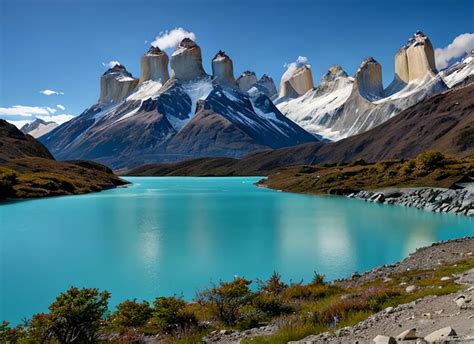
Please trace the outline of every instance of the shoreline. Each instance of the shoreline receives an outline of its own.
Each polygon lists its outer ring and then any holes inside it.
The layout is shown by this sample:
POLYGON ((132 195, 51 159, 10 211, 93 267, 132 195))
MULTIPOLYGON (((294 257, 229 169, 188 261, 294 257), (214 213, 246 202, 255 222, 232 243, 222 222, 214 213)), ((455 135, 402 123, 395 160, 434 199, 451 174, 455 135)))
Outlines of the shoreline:
MULTIPOLYGON (((447 277, 462 286, 461 290, 446 295, 438 296, 434 293, 408 303, 402 303, 373 314, 366 319, 352 325, 326 332, 311 335, 290 343, 299 344, 334 343, 340 344, 347 343, 373 343, 374 331, 380 331, 379 335, 395 336, 407 329, 416 327, 426 334, 444 326, 448 322, 453 328, 458 330, 458 336, 474 340, 474 328, 470 328, 469 324, 474 321, 474 305, 461 310, 453 300, 453 295, 462 295, 468 292, 474 297, 474 268, 459 274, 447 277), (379 328, 382 324, 387 327, 384 332, 379 328), (413 324, 413 320, 418 320, 419 324, 413 324), (426 312, 425 308, 429 308, 430 313, 426 312), (444 308, 440 310, 440 302, 444 308)), ((458 263, 466 259, 474 259, 474 236, 466 237, 435 242, 428 246, 420 247, 397 263, 379 266, 359 274, 354 272, 353 276, 332 281, 330 284, 347 288, 356 288, 375 281, 381 281, 382 285, 391 281, 391 277, 395 274, 409 274, 414 271, 431 271, 458 263)), ((203 338, 203 343, 224 344, 237 344, 244 340, 251 341, 257 337, 263 338, 277 334, 279 329, 279 321, 275 320, 263 326, 242 331, 218 331, 203 338)), ((415 344, 415 340, 403 342, 415 344)))

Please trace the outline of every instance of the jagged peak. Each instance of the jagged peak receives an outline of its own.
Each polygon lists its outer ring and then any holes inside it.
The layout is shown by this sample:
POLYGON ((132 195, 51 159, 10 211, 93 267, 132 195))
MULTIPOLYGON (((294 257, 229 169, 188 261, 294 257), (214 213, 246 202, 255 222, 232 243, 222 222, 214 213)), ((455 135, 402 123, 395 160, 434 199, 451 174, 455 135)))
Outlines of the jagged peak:
POLYGON ((110 75, 122 75, 132 77, 132 75, 126 68, 126 67, 120 64, 115 64, 114 66, 110 68, 105 72, 104 71, 103 76, 110 75))
POLYGON ((348 74, 343 70, 341 66, 337 65, 332 65, 328 70, 323 76, 322 78, 322 82, 329 82, 334 80, 337 78, 342 77, 347 78, 348 76, 348 74))
POLYGON ((260 82, 273 82, 273 78, 266 74, 263 74, 259 81, 260 82))
POLYGON ((165 52, 161 50, 158 46, 150 46, 149 50, 144 54, 147 55, 161 55, 165 54, 165 52))
POLYGON ((230 57, 224 52, 226 51, 220 50, 216 53, 216 54, 213 59, 214 62, 214 60, 225 59, 230 59, 230 57))
POLYGON ((417 30, 413 36, 411 37, 410 38, 403 48, 407 48, 411 46, 423 45, 424 44, 429 40, 428 36, 424 34, 421 30, 417 30))
POLYGON ((187 37, 186 37, 180 42, 179 47, 190 48, 196 47, 197 45, 193 40, 187 37))
POLYGON ((248 70, 244 71, 239 77, 240 78, 247 76, 254 75, 252 76, 256 76, 255 72, 248 70))

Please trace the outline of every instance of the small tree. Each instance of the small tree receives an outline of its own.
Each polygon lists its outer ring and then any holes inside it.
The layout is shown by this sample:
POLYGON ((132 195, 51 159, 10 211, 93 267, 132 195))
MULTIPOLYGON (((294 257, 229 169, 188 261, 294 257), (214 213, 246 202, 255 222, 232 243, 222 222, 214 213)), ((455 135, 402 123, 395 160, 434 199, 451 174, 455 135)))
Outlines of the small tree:
POLYGON ((314 275, 310 284, 315 285, 324 285, 325 283, 324 281, 325 275, 317 273, 318 272, 314 271, 314 275))
POLYGON ((52 337, 56 338, 61 343, 89 343, 97 341, 98 331, 102 321, 106 315, 108 310, 108 300, 111 294, 106 291, 101 292, 94 288, 89 288, 79 289, 72 286, 68 291, 61 293, 49 307, 50 312, 47 319, 44 319, 44 325, 48 330, 52 337))
POLYGON ((193 314, 187 311, 186 307, 186 303, 182 298, 170 297, 160 297, 155 299, 152 314, 151 322, 152 326, 156 326, 158 330, 168 333, 174 332, 178 330, 185 329, 197 325, 197 320, 193 314))
POLYGON ((251 290, 249 288, 251 282, 243 278, 237 277, 231 282, 220 282, 219 286, 213 285, 213 287, 198 293, 198 299, 202 302, 208 302, 214 307, 217 318, 225 324, 230 325, 234 324, 238 318, 240 313, 240 308, 248 302, 252 294, 251 290))
POLYGON ((136 302, 136 299, 132 300, 127 300, 121 303, 117 306, 117 310, 111 314, 110 318, 112 325, 117 326, 121 328, 137 328, 142 326, 146 324, 151 317, 153 311, 148 302, 144 301, 141 303, 136 302))
POLYGON ((288 285, 283 282, 279 273, 275 272, 274 271, 272 275, 271 276, 267 281, 263 281, 257 280, 257 282, 259 285, 259 291, 271 294, 276 295, 280 294, 282 291, 288 287, 288 285))

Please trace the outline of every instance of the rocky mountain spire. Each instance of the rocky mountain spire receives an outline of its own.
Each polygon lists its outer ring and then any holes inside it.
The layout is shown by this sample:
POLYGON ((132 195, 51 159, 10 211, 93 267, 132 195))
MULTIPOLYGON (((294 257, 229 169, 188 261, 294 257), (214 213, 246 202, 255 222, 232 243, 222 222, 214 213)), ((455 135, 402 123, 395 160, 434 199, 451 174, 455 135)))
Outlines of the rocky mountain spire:
POLYGON ((237 84, 240 89, 246 92, 247 91, 256 83, 257 83, 257 78, 255 72, 247 70, 242 73, 237 79, 237 84))
POLYGON ((296 97, 300 96, 304 94, 309 90, 313 88, 313 81, 312 74, 311 70, 309 66, 305 64, 294 71, 288 78, 282 79, 280 87, 280 92, 279 97, 296 97))
POLYGON ((192 40, 188 38, 184 38, 171 56, 171 77, 185 82, 206 76, 206 74, 202 65, 202 56, 200 47, 192 40))
POLYGON ((271 99, 277 96, 278 92, 274 82, 272 78, 266 74, 264 74, 258 81, 257 83, 265 88, 267 92, 265 92, 271 99))
POLYGON ((151 46, 147 53, 144 54, 141 59, 141 71, 139 83, 142 83, 149 80, 157 81, 163 84, 169 79, 168 65, 169 59, 166 53, 158 47, 151 46))
POLYGON ((132 74, 128 72, 124 65, 117 64, 110 68, 101 76, 100 83, 100 95, 99 102, 104 103, 118 101, 123 99, 136 87, 138 83, 137 79, 133 78, 132 74))
POLYGON ((358 91, 360 95, 369 100, 373 100, 381 98, 383 93, 382 74, 381 65, 372 57, 368 57, 362 62, 355 75, 355 80, 354 91, 358 91))
POLYGON ((229 56, 223 51, 219 49, 219 51, 212 60, 212 68, 213 76, 217 82, 226 85, 236 85, 236 81, 233 74, 233 63, 229 56))
POLYGON ((427 75, 434 76, 437 72, 435 64, 434 50, 430 41, 429 38, 420 31, 417 31, 401 49, 395 54, 395 81, 402 82, 406 84, 423 77, 427 75))

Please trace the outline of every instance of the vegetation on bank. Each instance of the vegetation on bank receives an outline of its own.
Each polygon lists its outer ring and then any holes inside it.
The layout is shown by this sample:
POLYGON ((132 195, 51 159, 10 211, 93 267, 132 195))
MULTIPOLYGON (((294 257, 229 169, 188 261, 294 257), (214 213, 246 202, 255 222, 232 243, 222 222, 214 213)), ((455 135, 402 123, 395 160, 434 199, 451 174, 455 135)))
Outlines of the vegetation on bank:
POLYGON ((313 280, 306 284, 302 282, 286 284, 276 272, 266 281, 251 281, 241 277, 215 285, 197 294, 195 301, 187 302, 179 297, 157 297, 151 305, 148 301, 127 300, 118 305, 115 310, 110 311, 108 305, 110 293, 93 289, 78 289, 73 287, 58 296, 50 306, 48 312, 37 314, 13 328, 5 320, 0 326, 0 343, 51 343, 140 342, 149 336, 158 337, 163 343, 200 343, 203 337, 216 330, 243 330, 271 323, 277 327, 276 332, 270 336, 253 338, 251 343, 282 343, 303 338, 308 335, 352 325, 387 307, 409 302, 428 295, 442 295, 452 293, 462 288, 452 280, 440 278, 474 268, 474 258, 470 258, 451 265, 429 270, 421 270, 390 274, 389 278, 372 280, 360 286, 348 287, 340 283, 326 284, 323 276, 315 273, 313 280), (417 287, 414 292, 406 293, 405 285, 413 285, 417 287))
POLYGON ((474 157, 459 159, 446 156, 436 151, 427 151, 410 160, 390 160, 373 163, 368 163, 362 159, 357 159, 349 163, 339 163, 305 166, 295 166, 281 169, 271 175, 259 184, 275 189, 292 192, 322 194, 347 194, 363 190, 371 190, 387 188, 416 187, 434 187, 451 188, 456 182, 474 180, 474 157))
POLYGON ((38 197, 64 195, 77 194, 99 191, 106 188, 128 183, 115 175, 112 170, 105 166, 94 162, 80 161, 59 162, 55 160, 35 157, 28 157, 26 158, 14 159, 3 163, 0 167, 0 200, 5 199, 38 197))

